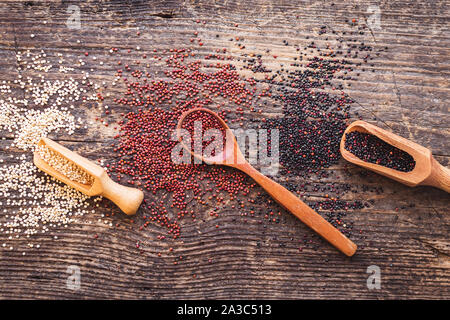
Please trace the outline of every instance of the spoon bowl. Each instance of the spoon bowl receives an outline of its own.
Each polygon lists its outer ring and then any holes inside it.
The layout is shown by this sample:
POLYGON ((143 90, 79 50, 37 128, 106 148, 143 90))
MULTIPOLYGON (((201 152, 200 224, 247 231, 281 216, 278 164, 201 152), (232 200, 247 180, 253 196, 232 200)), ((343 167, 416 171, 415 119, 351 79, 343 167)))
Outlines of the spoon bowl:
POLYGON ((224 120, 211 110, 206 108, 194 108, 183 113, 180 118, 177 125, 177 136, 182 145, 190 154, 208 164, 225 165, 234 167, 238 163, 244 163, 246 162, 244 157, 238 146, 236 139, 233 133, 224 120), (191 147, 187 146, 183 141, 181 134, 182 125, 188 116, 192 114, 198 112, 203 112, 209 114, 218 120, 222 127, 225 131, 226 135, 226 142, 224 148, 222 152, 212 157, 205 157, 194 152, 191 147))

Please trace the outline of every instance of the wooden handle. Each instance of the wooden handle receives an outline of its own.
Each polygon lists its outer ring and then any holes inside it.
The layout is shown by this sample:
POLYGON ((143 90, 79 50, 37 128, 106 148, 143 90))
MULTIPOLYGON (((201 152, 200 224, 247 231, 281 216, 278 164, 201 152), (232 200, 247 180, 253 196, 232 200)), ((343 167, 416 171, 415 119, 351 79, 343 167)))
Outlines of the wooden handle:
POLYGON ((124 186, 117 183, 112 180, 106 175, 102 178, 103 192, 101 195, 109 199, 117 205, 124 213, 128 215, 132 215, 136 213, 144 197, 144 195, 142 191, 138 189, 124 186))
POLYGON ((250 164, 246 163, 238 167, 250 176, 271 195, 273 199, 300 219, 304 223, 320 235, 331 244, 339 250, 348 256, 352 256, 356 252, 357 246, 328 222, 312 209, 308 206, 292 193, 284 187, 265 176, 252 167, 250 164))
POLYGON ((429 177, 425 180, 423 184, 433 186, 443 190, 447 192, 448 193, 450 193, 450 169, 449 169, 445 167, 440 164, 432 157, 431 166, 431 173, 429 177))

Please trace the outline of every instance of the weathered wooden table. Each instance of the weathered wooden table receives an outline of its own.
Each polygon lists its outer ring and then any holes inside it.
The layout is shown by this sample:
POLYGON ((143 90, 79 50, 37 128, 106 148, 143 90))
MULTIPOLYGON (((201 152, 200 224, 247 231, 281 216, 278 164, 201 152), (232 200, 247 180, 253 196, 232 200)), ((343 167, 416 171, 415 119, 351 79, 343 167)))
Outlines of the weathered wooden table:
MULTIPOLYGON (((351 195, 358 199, 375 201, 371 207, 349 212, 347 216, 362 235, 353 238, 360 248, 354 257, 348 259, 323 241, 313 250, 307 248, 299 253, 297 242, 291 240, 314 234, 294 217, 285 212, 280 223, 263 226, 257 223, 239 224, 234 222, 239 213, 230 209, 221 211, 217 220, 183 221, 183 237, 173 242, 159 242, 154 240, 161 231, 153 227, 141 232, 118 214, 110 218, 113 223, 123 222, 122 227, 110 228, 97 222, 102 212, 86 216, 80 223, 52 232, 58 235, 58 241, 43 237, 45 245, 22 256, 21 252, 0 250, 0 298, 138 298, 159 299, 182 298, 287 298, 369 298, 373 299, 450 298, 449 194, 429 187, 409 188, 377 175, 361 176, 356 173, 362 170, 351 165, 352 177, 341 175, 340 180, 354 185, 358 192, 351 195), (81 289, 72 291, 66 285, 69 265, 79 266, 81 271, 81 289), (381 288, 369 290, 367 286, 368 266, 379 266, 381 273, 381 288), (167 252, 168 246, 173 246, 176 254, 183 256, 183 262, 175 266, 171 257, 157 257, 157 252, 167 252), (134 249, 136 240, 146 244, 143 255, 134 249), (365 186, 383 186, 384 193, 378 195, 365 186), (100 236, 93 242, 92 233, 100 236), (215 229, 217 221, 223 227, 215 229)), ((205 43, 204 53, 228 47, 233 55, 239 55, 227 39, 244 36, 247 49, 264 52, 268 47, 283 61, 293 54, 279 42, 284 38, 294 43, 305 43, 305 38, 323 42, 316 33, 324 24, 338 31, 348 29, 348 20, 357 19, 358 23, 373 26, 365 35, 367 43, 377 48, 389 47, 374 63, 375 72, 364 72, 344 90, 356 101, 357 109, 362 118, 430 148, 443 165, 449 165, 450 153, 448 142, 450 135, 449 96, 449 1, 374 1, 360 0, 346 1, 292 0, 274 1, 206 1, 188 0, 158 1, 19 1, 1 0, 0 5, 0 81, 17 77, 15 52, 28 49, 78 56, 88 50, 102 60, 108 60, 106 52, 112 47, 126 49, 140 46, 142 51, 189 45, 189 38, 197 29, 205 43), (80 9, 80 29, 69 29, 66 22, 74 11, 67 12, 70 4, 80 9), (143 34, 135 37, 137 29, 143 34), (207 23, 196 23, 197 18, 207 23)), ((104 127, 101 131, 93 127, 70 136, 52 135, 55 139, 87 156, 108 158, 111 154, 112 130, 104 127)), ((114 66, 93 64, 91 76, 97 80, 114 79, 114 66)), ((11 136, 4 132, 0 141, 1 158, 7 158, 5 147, 11 136)), ((92 121, 97 112, 83 107, 76 112, 92 121)), ((339 174, 346 162, 342 160, 333 170, 339 174)), ((315 200, 319 195, 310 194, 305 200, 315 200)), ((126 110, 121 106, 112 106, 119 112, 126 110)), ((0 234, 0 243, 8 237, 0 234)))

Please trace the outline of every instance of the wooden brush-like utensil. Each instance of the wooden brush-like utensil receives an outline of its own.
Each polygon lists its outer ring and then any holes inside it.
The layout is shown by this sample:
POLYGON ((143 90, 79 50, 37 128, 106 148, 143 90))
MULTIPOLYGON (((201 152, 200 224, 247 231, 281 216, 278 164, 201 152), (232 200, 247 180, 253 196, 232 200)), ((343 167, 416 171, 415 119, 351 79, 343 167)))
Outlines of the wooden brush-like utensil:
POLYGON ((89 196, 102 196, 107 198, 114 202, 125 214, 132 215, 136 213, 143 199, 144 195, 141 190, 134 188, 123 186, 111 180, 104 169, 87 159, 53 141, 47 138, 43 138, 39 141, 37 149, 34 153, 34 163, 39 169, 81 192, 89 196))
POLYGON ((346 129, 341 140, 340 147, 340 151, 343 157, 350 162, 368 169, 412 187, 419 185, 426 185, 436 187, 450 193, 450 170, 437 162, 434 158, 430 150, 413 142, 373 125, 363 121, 355 121, 346 129), (414 158, 415 162, 415 166, 413 170, 409 172, 403 172, 380 165, 363 161, 345 148, 346 134, 353 131, 357 131, 364 133, 371 134, 391 145, 406 152, 414 158))

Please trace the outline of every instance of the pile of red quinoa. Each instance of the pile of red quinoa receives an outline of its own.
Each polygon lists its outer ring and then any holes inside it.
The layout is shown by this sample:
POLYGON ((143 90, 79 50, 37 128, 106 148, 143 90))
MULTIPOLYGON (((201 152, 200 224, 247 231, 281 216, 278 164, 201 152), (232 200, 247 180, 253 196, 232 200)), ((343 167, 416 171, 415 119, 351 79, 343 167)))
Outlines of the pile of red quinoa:
MULTIPOLYGON (((230 63, 216 63, 206 66, 200 60, 185 61, 186 58, 196 59, 193 53, 188 54, 189 50, 180 49, 175 51, 165 60, 167 68, 166 75, 170 80, 155 80, 147 78, 142 72, 131 71, 132 79, 122 77, 128 88, 124 98, 118 99, 114 102, 129 105, 135 110, 128 113, 120 124, 120 133, 117 137, 118 143, 114 151, 118 153, 119 159, 109 165, 110 171, 116 173, 118 179, 141 188, 154 196, 154 200, 146 199, 144 203, 145 220, 144 228, 152 221, 168 228, 168 233, 176 239, 180 234, 179 220, 188 215, 195 219, 199 211, 186 208, 192 197, 200 204, 205 204, 205 195, 220 205, 227 199, 238 196, 245 197, 254 185, 252 181, 241 173, 224 167, 193 164, 175 164, 171 158, 172 150, 178 142, 172 138, 178 120, 184 111, 198 107, 206 107, 216 110, 225 120, 231 104, 237 114, 252 106, 252 101, 263 95, 257 92, 252 83, 240 77, 230 63), (160 191, 170 194, 170 201, 165 205, 158 199, 161 195, 160 191)), ((216 59, 221 57, 214 55, 216 59)))

